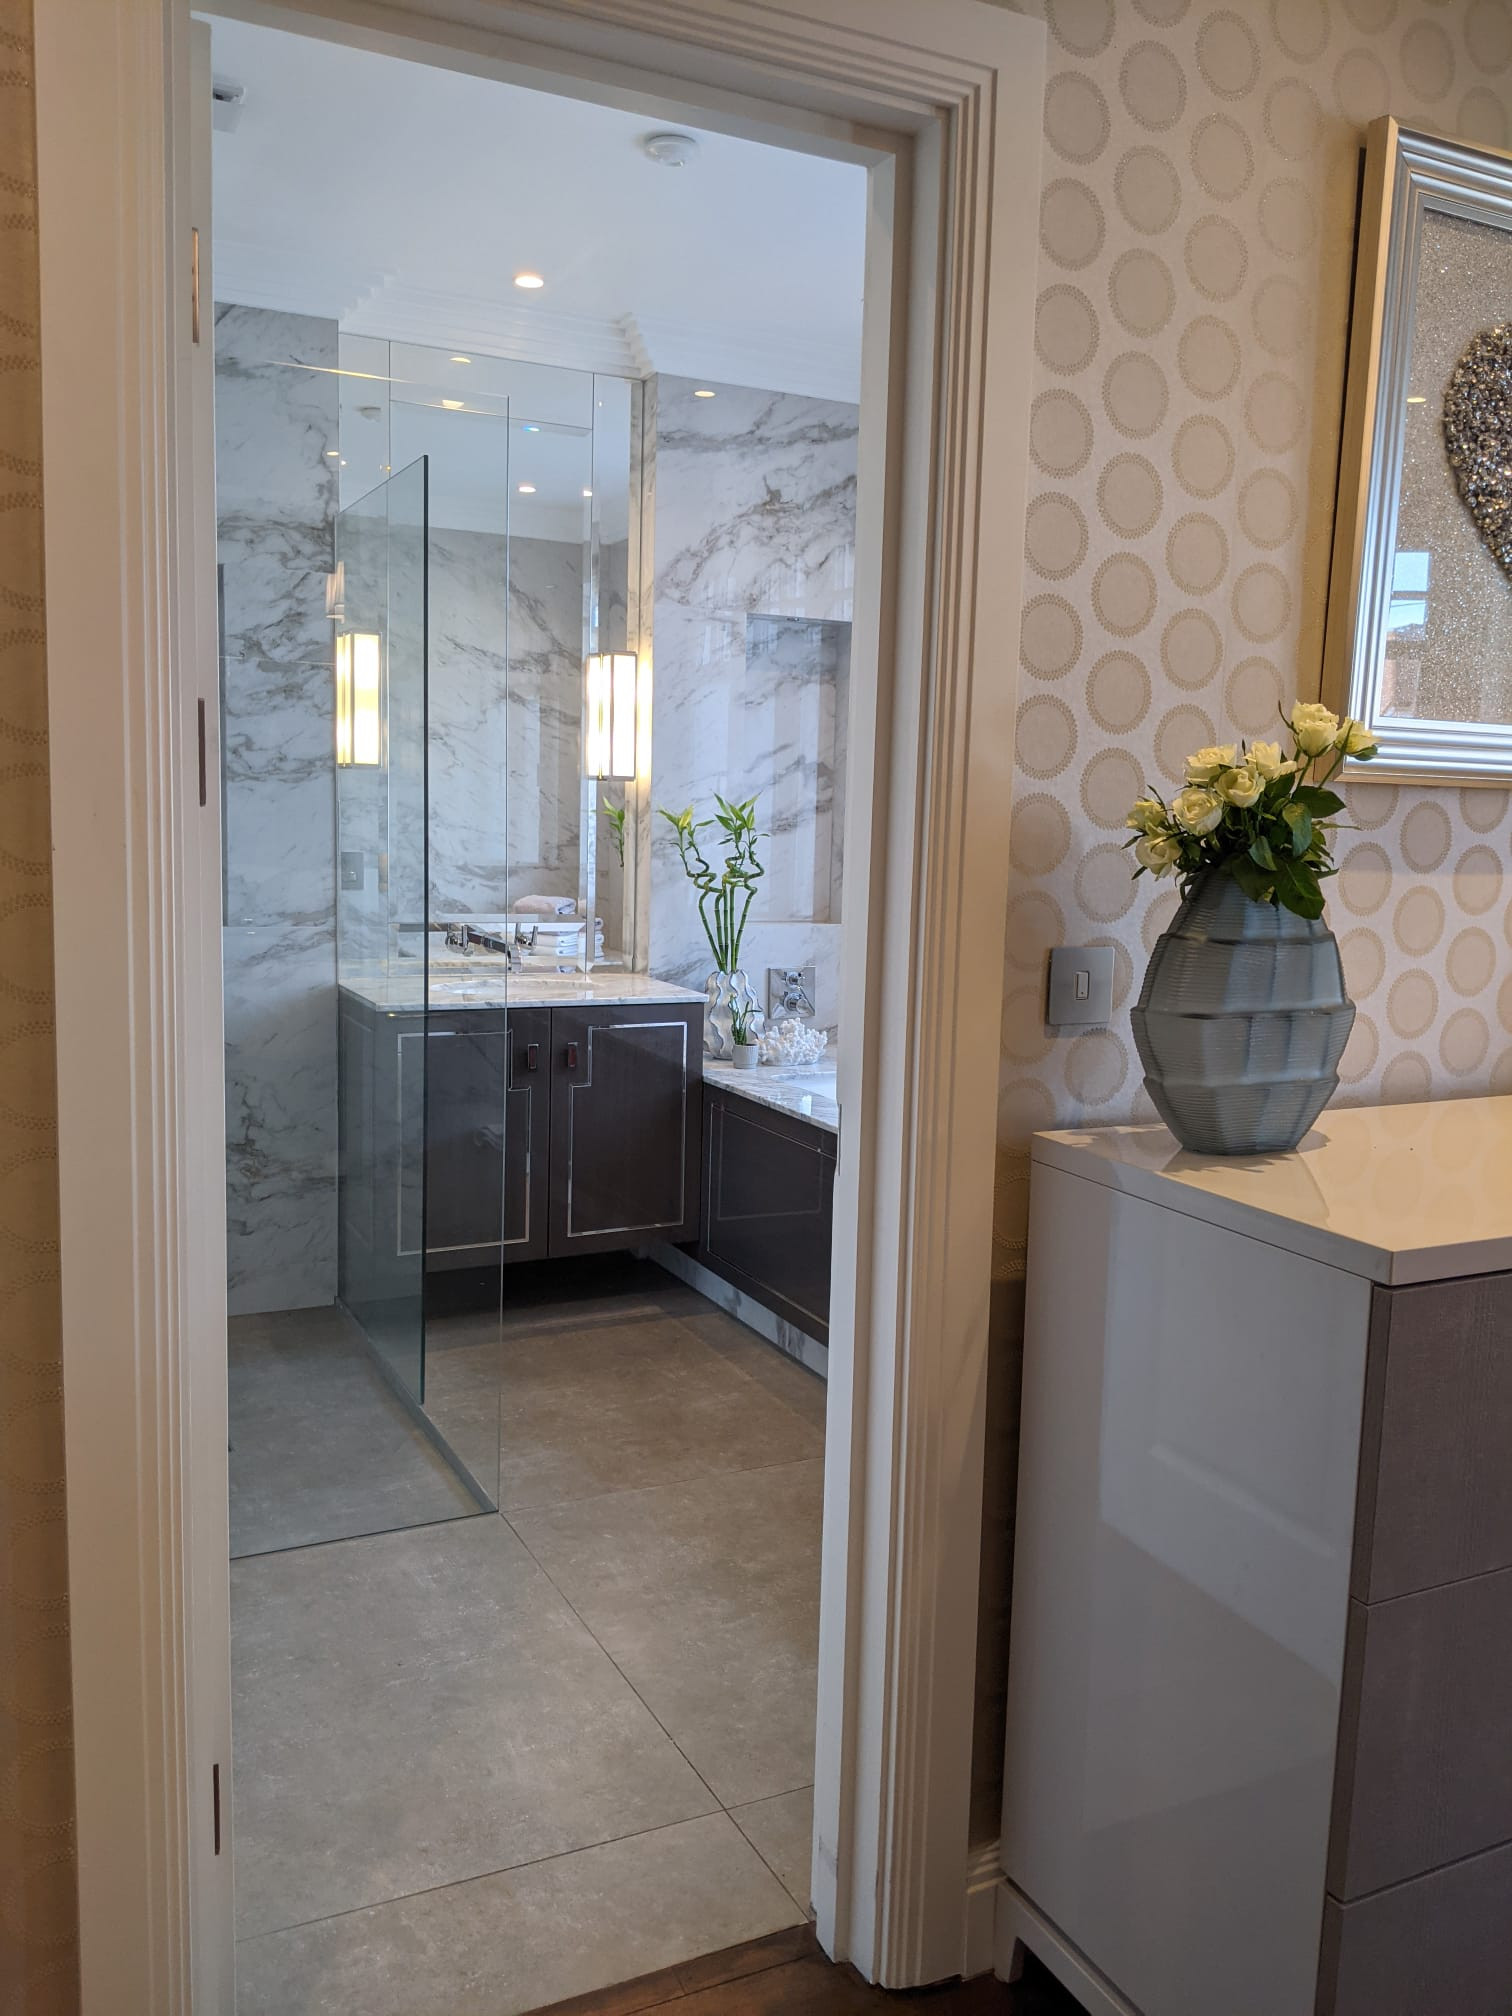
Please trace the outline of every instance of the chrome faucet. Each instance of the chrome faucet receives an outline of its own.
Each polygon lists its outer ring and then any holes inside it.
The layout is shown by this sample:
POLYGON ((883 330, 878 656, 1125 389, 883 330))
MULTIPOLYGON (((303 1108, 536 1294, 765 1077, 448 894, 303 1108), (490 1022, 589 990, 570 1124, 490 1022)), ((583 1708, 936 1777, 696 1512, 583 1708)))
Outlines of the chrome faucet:
POLYGON ((470 956, 473 945, 479 945, 489 951, 502 955, 509 970, 513 970, 516 964, 514 951, 508 940, 495 934, 479 930, 463 920, 459 923, 448 923, 445 927, 445 942, 448 949, 458 950, 465 956, 470 956))

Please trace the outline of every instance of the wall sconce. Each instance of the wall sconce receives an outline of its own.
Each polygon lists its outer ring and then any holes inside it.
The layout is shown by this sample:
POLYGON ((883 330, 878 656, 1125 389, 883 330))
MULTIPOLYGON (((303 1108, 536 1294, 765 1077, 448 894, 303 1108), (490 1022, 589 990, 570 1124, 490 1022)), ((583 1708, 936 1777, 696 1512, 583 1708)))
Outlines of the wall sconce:
POLYGON ((586 698, 585 773, 595 779, 632 779, 636 774, 638 676, 638 662, 634 653, 590 654, 586 664, 586 698))
POLYGON ((336 759, 339 766, 376 766, 382 763, 381 638, 376 633, 344 632, 336 637, 336 759))

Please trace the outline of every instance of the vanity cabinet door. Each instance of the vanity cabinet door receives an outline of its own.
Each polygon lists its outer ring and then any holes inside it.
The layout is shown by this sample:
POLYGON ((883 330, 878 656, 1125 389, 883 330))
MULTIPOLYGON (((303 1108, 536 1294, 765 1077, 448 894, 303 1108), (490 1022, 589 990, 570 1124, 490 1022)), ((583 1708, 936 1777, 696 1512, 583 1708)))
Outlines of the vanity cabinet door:
POLYGON ((501 1256, 513 1260, 543 1257, 546 1250, 546 1191, 549 1115, 549 1012, 539 1009, 468 1010, 430 1015, 426 1053, 426 1263, 428 1272, 497 1264, 501 1256))
POLYGON ((708 1091, 706 1104, 704 1224, 698 1259, 767 1308, 821 1343, 828 1341, 836 1137, 815 1126, 721 1089, 708 1091))
POLYGON ((687 1242, 698 1236, 702 1073, 702 1006, 676 1004, 552 1010, 551 1256, 630 1247, 644 1240, 687 1242))

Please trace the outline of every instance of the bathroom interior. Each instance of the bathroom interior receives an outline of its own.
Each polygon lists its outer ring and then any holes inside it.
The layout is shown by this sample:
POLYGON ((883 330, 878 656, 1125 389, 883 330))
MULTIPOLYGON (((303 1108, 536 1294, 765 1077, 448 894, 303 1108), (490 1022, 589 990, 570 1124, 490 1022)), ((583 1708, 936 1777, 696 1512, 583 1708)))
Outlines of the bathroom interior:
MULTIPOLYGON (((236 1890, 240 2016, 473 2010, 484 1973, 523 2012, 807 1919, 833 1180, 865 187, 861 168, 217 16, 213 30, 217 513, 221 638, 236 1890), (721 805, 752 805, 756 859, 737 890, 749 1000, 705 1018, 713 951, 670 813, 712 822, 721 805)), ((731 842, 713 822, 692 836, 718 875, 731 842)))

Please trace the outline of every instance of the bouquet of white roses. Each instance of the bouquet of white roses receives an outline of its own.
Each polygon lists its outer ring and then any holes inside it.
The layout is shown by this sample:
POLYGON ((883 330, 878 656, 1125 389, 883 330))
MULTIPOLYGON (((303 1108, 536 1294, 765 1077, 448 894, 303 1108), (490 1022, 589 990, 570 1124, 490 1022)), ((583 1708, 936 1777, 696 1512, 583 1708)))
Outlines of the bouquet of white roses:
POLYGON ((1285 757, 1277 741, 1216 745, 1193 752, 1186 765, 1186 785, 1168 804, 1152 793, 1136 801, 1127 821, 1136 862, 1134 874, 1179 875, 1184 894, 1199 875, 1212 869, 1230 875, 1252 900, 1276 903, 1304 918, 1319 918, 1324 907, 1321 881, 1336 872, 1330 854, 1331 829, 1326 822, 1344 809, 1344 801, 1328 787, 1347 756, 1363 762, 1376 754, 1376 743, 1361 721, 1339 718, 1321 704, 1298 702, 1288 718, 1293 753, 1285 757))

